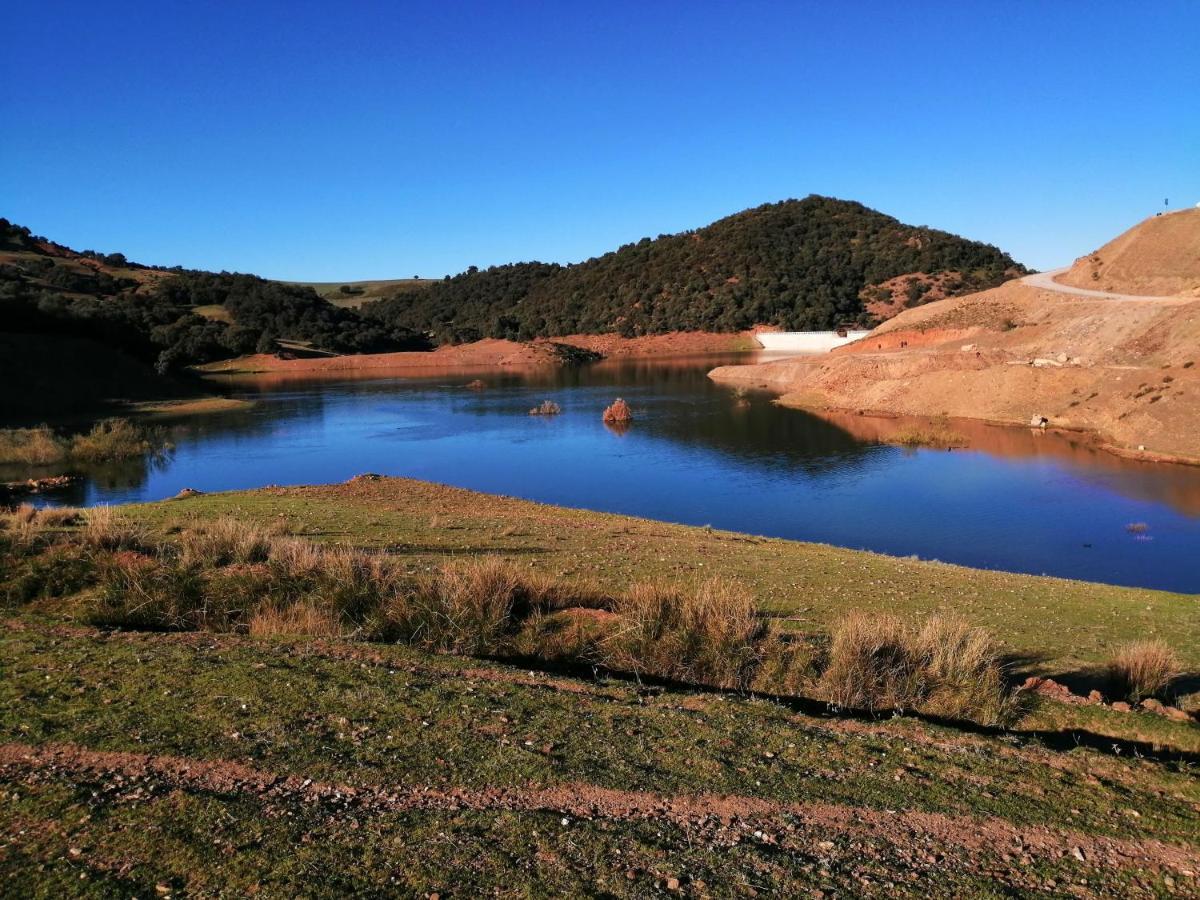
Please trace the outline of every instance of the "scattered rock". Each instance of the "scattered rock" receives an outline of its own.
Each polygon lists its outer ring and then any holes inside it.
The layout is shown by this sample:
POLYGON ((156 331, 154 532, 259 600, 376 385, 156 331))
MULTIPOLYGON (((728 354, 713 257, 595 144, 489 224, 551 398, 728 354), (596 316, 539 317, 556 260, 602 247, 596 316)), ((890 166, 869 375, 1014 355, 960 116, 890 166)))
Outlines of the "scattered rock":
POLYGON ((203 491, 189 487, 185 487, 175 495, 172 499, 179 500, 186 499, 191 497, 203 495, 203 491))
POLYGON ((1054 359, 1042 358, 1035 358, 1031 364, 1035 367, 1060 367, 1063 364, 1054 359))
POLYGON ((1073 693, 1065 686, 1050 678, 1045 678, 1037 676, 1031 676, 1022 683, 1018 690, 1031 692, 1056 701, 1073 704, 1088 704, 1089 699, 1073 693))
POLYGON ((1087 699, 1091 702, 1103 704, 1104 698, 1100 691, 1094 689, 1089 692, 1087 699))
POLYGON ((1111 709, 1120 712, 1127 712, 1131 711, 1131 705, 1124 701, 1117 701, 1111 704, 1111 709))
POLYGON ((1157 713, 1162 713, 1164 707, 1162 703, 1156 699, 1152 698, 1146 698, 1141 701, 1140 706, 1144 710, 1157 713))
POLYGON ((384 476, 374 473, 362 473, 351 478, 347 483, 372 482, 383 480, 384 476))
POLYGON ((962 345, 961 352, 972 352, 976 350, 977 345, 973 343, 962 345))
POLYGON ((666 889, 673 892, 680 890, 680 880, 675 877, 670 877, 666 879, 666 889))
POLYGON ((20 481, 0 483, 0 496, 9 495, 34 494, 64 489, 78 481, 78 476, 68 475, 61 475, 42 478, 36 478, 20 481))
POLYGON ((1167 706, 1163 708, 1162 713, 1166 717, 1176 721, 1189 722, 1192 720, 1192 716, 1186 711, 1180 708, 1173 706, 1167 706))

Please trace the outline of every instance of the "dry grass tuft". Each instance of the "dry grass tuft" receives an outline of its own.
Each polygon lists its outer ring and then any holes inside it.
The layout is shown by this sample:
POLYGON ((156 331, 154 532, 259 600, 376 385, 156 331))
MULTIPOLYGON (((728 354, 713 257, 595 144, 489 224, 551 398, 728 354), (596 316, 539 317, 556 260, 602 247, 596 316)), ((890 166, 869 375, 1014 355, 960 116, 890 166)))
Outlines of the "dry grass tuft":
POLYGON ((256 637, 293 637, 334 638, 342 635, 342 626, 330 610, 313 601, 303 601, 283 607, 265 606, 256 610, 249 619, 247 631, 250 635, 256 637))
POLYGON ((893 616, 856 613, 848 615, 833 632, 828 664, 820 683, 826 699, 840 707, 873 711, 916 709, 940 716, 974 719, 988 725, 1003 721, 1011 711, 998 649, 987 631, 955 618, 934 616, 915 632, 893 616))
POLYGON ((68 527, 80 524, 83 520, 84 516, 80 509, 73 507, 47 507, 38 511, 37 518, 40 523, 47 527, 56 528, 68 527))
POLYGON ((103 505, 89 508, 85 514, 81 536, 85 545, 95 550, 115 551, 140 549, 147 544, 147 536, 144 530, 127 519, 109 506, 103 505))
POLYGON ((249 564, 265 562, 269 558, 273 545, 273 537, 259 527, 231 518, 221 518, 200 524, 183 532, 179 537, 176 544, 180 560, 184 565, 221 566, 233 564, 249 564))
POLYGON ((610 424, 627 424, 633 421, 633 417, 632 412, 628 404, 622 399, 619 398, 603 411, 603 422, 610 424))
POLYGON ((1115 692, 1134 704, 1148 697, 1165 698, 1172 682, 1181 674, 1182 669, 1177 654, 1162 640, 1143 640, 1124 645, 1109 662, 1109 675, 1115 692))
POLYGON ((617 630, 605 643, 606 663, 614 669, 725 688, 747 688, 760 658, 761 646, 770 633, 767 624, 759 616, 753 598, 735 582, 714 579, 705 582, 692 592, 655 582, 638 584, 616 600, 614 610, 620 617, 617 630))
POLYGON ((822 687, 829 702, 841 707, 870 710, 901 710, 914 707, 922 696, 923 688, 920 658, 912 646, 909 633, 897 617, 885 615, 874 616, 855 612, 847 616, 834 630, 829 655, 829 663, 822 677, 822 687))
POLYGON ((889 442, 903 446, 912 447, 955 448, 967 446, 968 442, 964 436, 946 426, 930 426, 926 427, 912 426, 900 430, 890 437, 889 442))
POLYGON ((1006 685, 998 646, 986 630, 954 617, 935 616, 926 621, 915 639, 924 672, 924 683, 928 694, 922 702, 922 711, 953 718, 969 717, 986 724, 1000 722, 1006 717, 1008 710, 1006 685))
POLYGON ((530 416, 552 416, 560 414, 562 408, 555 402, 550 400, 546 400, 529 411, 530 416))
POLYGON ((497 558, 484 558, 447 565, 432 576, 426 578, 410 593, 392 597, 385 614, 403 640, 431 649, 460 654, 493 654, 499 652, 522 620, 543 608, 548 599, 542 593, 543 585, 530 581, 510 563, 497 558))
POLYGON ((67 455, 68 445, 45 424, 34 428, 22 429, 0 429, 0 463, 11 463, 29 465, 47 465, 59 462, 67 455))

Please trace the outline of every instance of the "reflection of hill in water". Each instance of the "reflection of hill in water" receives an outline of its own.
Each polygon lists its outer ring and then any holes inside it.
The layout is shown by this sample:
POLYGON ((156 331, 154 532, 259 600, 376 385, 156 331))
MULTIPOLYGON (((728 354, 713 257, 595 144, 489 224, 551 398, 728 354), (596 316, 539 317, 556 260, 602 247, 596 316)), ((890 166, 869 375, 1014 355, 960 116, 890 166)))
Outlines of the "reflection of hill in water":
POLYGON ((800 472, 811 477, 825 477, 844 473, 849 469, 884 463, 887 454, 875 446, 820 418, 797 411, 779 409, 763 396, 737 398, 727 395, 716 395, 704 403, 676 404, 668 413, 639 424, 655 436, 691 445, 701 445, 752 466, 800 472))
MULTIPOLYGON (((1016 459, 1041 458, 1062 464, 1074 475, 1089 482, 1118 492, 1132 499, 1164 504, 1188 516, 1200 516, 1200 467, 1144 462, 1129 459, 1104 451, 1084 438, 1027 428, 996 426, 972 420, 955 419, 948 424, 949 429, 967 439, 969 450, 982 452, 994 457, 1016 459)), ((819 417, 861 441, 886 443, 898 433, 912 427, 930 424, 929 420, 909 417, 886 418, 840 413, 820 413, 819 417)))

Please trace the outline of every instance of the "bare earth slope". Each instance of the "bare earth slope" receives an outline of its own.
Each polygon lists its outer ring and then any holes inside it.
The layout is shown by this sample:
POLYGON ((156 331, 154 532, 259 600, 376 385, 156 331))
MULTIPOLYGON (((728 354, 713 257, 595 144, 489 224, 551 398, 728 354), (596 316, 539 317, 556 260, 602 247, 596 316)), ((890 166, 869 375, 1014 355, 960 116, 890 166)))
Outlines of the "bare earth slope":
POLYGON ((1134 294, 1200 296, 1200 208, 1192 208, 1146 219, 1093 253, 1078 259, 1070 269, 1057 279, 1062 283, 1071 286, 1134 294))
POLYGON ((1014 281, 992 290, 930 304, 902 313, 859 342, 831 354, 714 370, 712 377, 718 381, 778 390, 783 404, 806 408, 969 418, 1024 425, 1035 415, 1048 417, 1050 426, 1093 431, 1113 448, 1167 458, 1200 460, 1200 351, 1200 298, 1180 297, 1130 301, 1078 296, 1014 281))

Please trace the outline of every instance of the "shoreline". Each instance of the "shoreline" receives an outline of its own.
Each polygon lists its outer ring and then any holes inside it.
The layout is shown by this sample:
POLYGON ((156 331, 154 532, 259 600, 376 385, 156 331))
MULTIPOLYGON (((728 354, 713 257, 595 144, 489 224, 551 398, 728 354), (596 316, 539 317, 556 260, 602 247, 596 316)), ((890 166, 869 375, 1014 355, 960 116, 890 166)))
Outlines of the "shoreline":
POLYGON ((467 344, 444 345, 433 350, 284 359, 272 354, 255 354, 197 366, 193 370, 204 376, 290 373, 349 372, 368 370, 384 370, 397 373, 451 368, 476 369, 527 366, 559 366, 573 364, 572 360, 564 358, 562 347, 597 354, 602 358, 648 358, 724 352, 748 352, 760 350, 750 332, 719 333, 705 332, 671 332, 663 334, 628 338, 615 334, 571 335, 521 342, 489 338, 467 344))
MULTIPOLYGON (((805 412, 822 417, 828 415, 880 420, 919 420, 924 423, 951 424, 962 422, 1002 429, 1033 432, 1048 435, 1078 438, 1089 447, 1129 461, 1158 465, 1174 465, 1200 468, 1200 457, 1193 457, 1167 454, 1127 447, 1114 443, 1097 430, 1083 426, 1050 426, 1039 428, 1010 419, 968 416, 940 416, 853 407, 821 406, 806 404, 799 400, 788 400, 789 394, 781 394, 773 400, 776 405, 805 412)), ((975 449, 970 443, 960 449, 975 449)))

